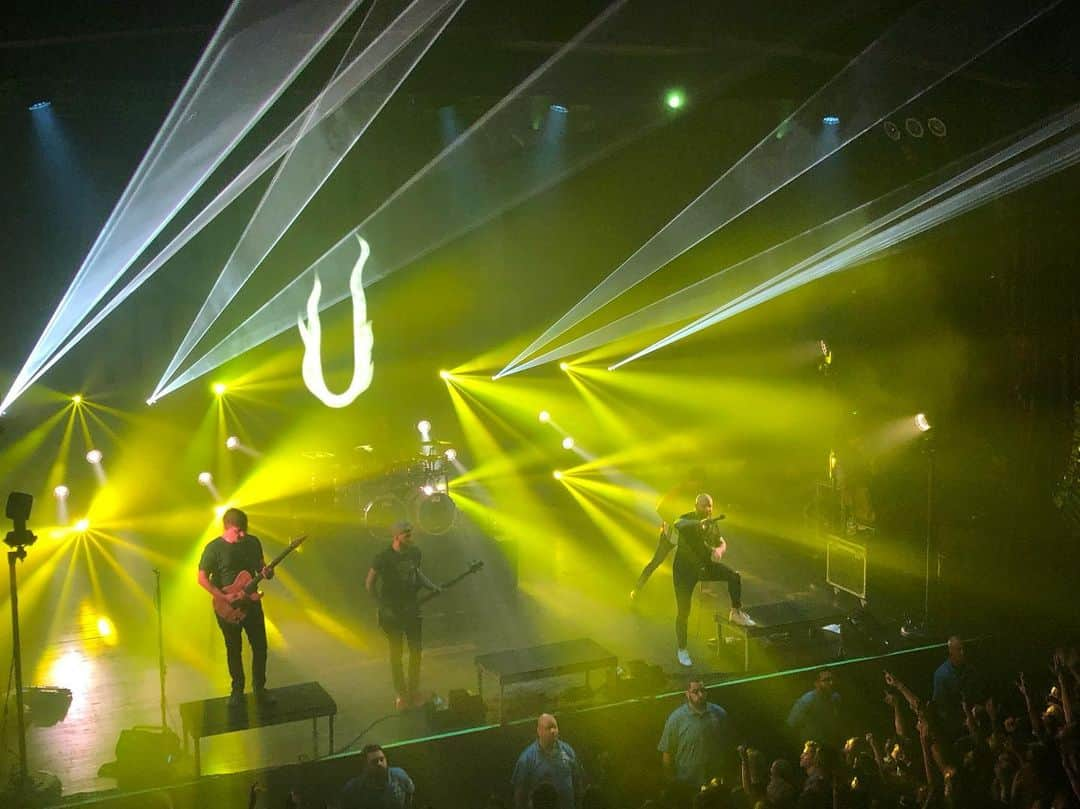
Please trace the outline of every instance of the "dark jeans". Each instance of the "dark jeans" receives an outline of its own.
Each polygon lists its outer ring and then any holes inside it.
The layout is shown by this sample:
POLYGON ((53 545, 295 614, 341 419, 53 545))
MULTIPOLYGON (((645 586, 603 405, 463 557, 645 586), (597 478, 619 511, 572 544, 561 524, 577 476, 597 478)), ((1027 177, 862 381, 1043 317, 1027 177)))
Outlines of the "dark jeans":
POLYGON ((245 677, 242 658, 242 633, 246 633, 252 652, 252 675, 253 685, 256 690, 264 688, 266 682, 267 642, 264 615, 260 602, 252 602, 243 621, 238 624, 229 623, 218 617, 218 622, 225 640, 228 666, 231 679, 233 692, 243 692, 245 685, 245 677))
POLYGON ((672 549, 672 545, 664 531, 661 531, 659 535, 656 549, 652 558, 648 564, 644 567, 636 582, 634 589, 639 592, 652 574, 664 561, 672 549))
POLYGON ((422 654, 422 619, 418 615, 396 618, 391 622, 383 622, 382 629, 389 643, 391 670, 395 691, 398 696, 410 701, 415 697, 419 689, 419 684, 422 654), (409 650, 409 659, 408 680, 406 684, 403 666, 403 657, 404 645, 403 641, 407 642, 409 650))
POLYGON ((678 648, 685 649, 687 645, 687 627, 694 589, 699 581, 726 581, 732 608, 741 609, 741 577, 736 571, 722 563, 709 562, 703 565, 685 553, 677 553, 673 565, 673 581, 677 605, 676 630, 678 648))

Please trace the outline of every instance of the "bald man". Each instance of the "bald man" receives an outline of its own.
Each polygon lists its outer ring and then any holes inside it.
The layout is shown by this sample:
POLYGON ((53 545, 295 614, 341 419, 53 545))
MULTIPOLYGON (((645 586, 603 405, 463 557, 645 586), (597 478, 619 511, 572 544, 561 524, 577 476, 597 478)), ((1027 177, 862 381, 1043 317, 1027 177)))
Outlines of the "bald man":
POLYGON ((933 678, 933 701, 937 706, 939 715, 945 726, 947 733, 956 736, 962 734, 965 720, 963 705, 965 701, 970 704, 980 701, 983 696, 977 684, 975 675, 971 667, 967 662, 964 641, 959 637, 954 635, 947 640, 947 658, 935 672, 933 678))
POLYGON ((537 739, 522 752, 515 765, 512 777, 515 809, 529 809, 530 796, 538 784, 547 783, 552 785, 558 794, 558 809, 575 809, 579 802, 583 789, 583 774, 575 753, 572 747, 560 739, 557 720, 553 715, 545 713, 539 716, 536 731, 537 739))
POLYGON ((678 543, 673 568, 673 582, 677 604, 676 633, 678 662, 686 668, 694 665, 687 649, 687 627, 694 589, 699 581, 727 581, 731 605, 729 620, 742 625, 751 625, 754 621, 742 610, 740 574, 720 561, 726 549, 726 542, 719 530, 719 522, 723 516, 713 517, 713 499, 708 493, 701 493, 695 499, 695 511, 683 515, 674 523, 678 533, 678 543))

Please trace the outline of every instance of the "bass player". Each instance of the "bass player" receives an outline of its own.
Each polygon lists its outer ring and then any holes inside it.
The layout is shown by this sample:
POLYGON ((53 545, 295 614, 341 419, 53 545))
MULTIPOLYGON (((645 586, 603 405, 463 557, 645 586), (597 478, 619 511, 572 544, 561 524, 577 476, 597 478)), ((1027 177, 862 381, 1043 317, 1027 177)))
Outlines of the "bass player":
MULTIPOLYGON (((244 571, 253 576, 258 572, 266 579, 273 578, 273 568, 266 565, 260 540, 255 536, 247 534, 248 517, 241 509, 229 508, 224 513, 222 535, 208 543, 204 549, 199 563, 198 584, 216 599, 222 599, 231 604, 245 597, 241 592, 227 592, 223 589, 235 581, 238 574, 244 571)), ((255 698, 260 706, 271 706, 277 701, 266 688, 267 640, 264 615, 260 600, 248 599, 243 619, 237 623, 231 623, 216 615, 224 638, 231 681, 230 707, 237 707, 243 704, 245 677, 242 656, 242 633, 246 632, 252 652, 252 676, 255 698)))
POLYGON ((379 607, 379 625, 388 639, 392 675, 396 696, 395 705, 398 710, 423 703, 419 692, 419 682, 422 651, 421 622, 418 593, 421 587, 437 593, 443 590, 428 578, 421 568, 421 551, 413 544, 411 523, 400 521, 392 526, 392 543, 376 555, 366 576, 365 587, 377 600, 379 607), (403 638, 409 645, 409 669, 406 683, 403 668, 403 638))

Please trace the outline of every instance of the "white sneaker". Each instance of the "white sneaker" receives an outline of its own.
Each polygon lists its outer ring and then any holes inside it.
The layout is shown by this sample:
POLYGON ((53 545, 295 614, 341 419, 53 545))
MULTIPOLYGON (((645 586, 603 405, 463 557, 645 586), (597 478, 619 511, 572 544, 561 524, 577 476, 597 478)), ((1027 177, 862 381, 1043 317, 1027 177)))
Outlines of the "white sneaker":
POLYGON ((743 626, 752 626, 756 625, 752 618, 747 613, 740 609, 732 608, 729 613, 729 621, 732 623, 743 626))
POLYGON ((693 663, 687 649, 677 649, 677 659, 680 664, 685 667, 691 667, 693 663))

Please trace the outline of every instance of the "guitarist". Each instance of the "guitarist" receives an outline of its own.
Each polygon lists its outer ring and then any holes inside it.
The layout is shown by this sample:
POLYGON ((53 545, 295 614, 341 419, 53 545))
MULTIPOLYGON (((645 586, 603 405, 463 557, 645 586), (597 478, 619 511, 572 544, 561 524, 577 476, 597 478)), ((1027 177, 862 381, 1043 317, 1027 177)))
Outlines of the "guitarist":
MULTIPOLYGON (((266 565, 261 544, 257 537, 247 534, 247 515, 241 509, 229 508, 223 513, 223 534, 206 545, 199 562, 198 581, 201 587, 217 598, 233 602, 242 597, 241 593, 226 594, 222 589, 233 582, 241 570, 253 575, 260 571, 267 580, 273 577, 273 569, 266 565)), ((242 658, 242 632, 246 632, 252 652, 252 674, 255 697, 260 705, 269 707, 277 701, 266 688, 267 641, 264 616, 260 600, 248 601, 245 618, 237 624, 230 623, 216 616, 224 638, 231 681, 230 707, 237 707, 243 704, 245 680, 242 658)))
POLYGON ((419 682, 422 651, 421 621, 418 598, 420 587, 439 593, 442 589, 429 580, 421 568, 421 551, 413 544, 411 523, 401 521, 393 525, 391 544, 376 555, 367 574, 365 584, 367 591, 375 597, 379 606, 379 624, 388 640, 393 681, 396 694, 395 707, 400 710, 412 705, 422 704, 423 700, 419 693, 419 682), (403 639, 407 641, 409 649, 409 668, 407 685, 403 670, 403 639))

